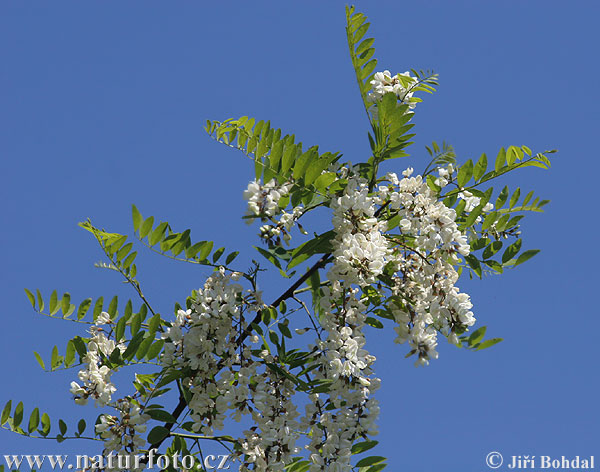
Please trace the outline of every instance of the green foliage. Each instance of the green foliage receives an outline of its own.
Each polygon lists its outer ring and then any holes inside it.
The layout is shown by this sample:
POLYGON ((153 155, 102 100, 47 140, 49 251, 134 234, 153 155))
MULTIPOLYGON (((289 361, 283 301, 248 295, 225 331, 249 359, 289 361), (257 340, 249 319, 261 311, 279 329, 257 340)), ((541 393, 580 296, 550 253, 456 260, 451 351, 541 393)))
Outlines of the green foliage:
POLYGON ((370 84, 377 64, 377 60, 373 58, 375 50, 372 46, 374 42, 373 38, 363 39, 368 31, 370 24, 366 21, 367 17, 363 14, 355 11, 355 7, 346 7, 346 29, 347 41, 349 48, 350 56, 365 109, 369 106, 367 99, 367 95, 370 88, 370 84))
MULTIPOLYGON (((154 227, 154 216, 144 219, 134 204, 132 207, 132 217, 134 229, 139 240, 158 253, 177 260, 198 264, 210 266, 219 266, 224 264, 218 264, 221 257, 225 252, 225 248, 220 248, 214 251, 211 260, 209 257, 214 247, 213 241, 203 241, 192 243, 190 235, 191 231, 188 229, 182 232, 174 232, 168 222, 161 222, 154 227)), ((240 252, 232 252, 228 254, 225 264, 230 264, 237 256, 240 252)))
POLYGON ((239 150, 255 161, 256 179, 262 179, 265 183, 275 179, 281 184, 285 182, 294 182, 290 197, 292 202, 297 201, 302 202, 305 206, 319 204, 327 200, 326 196, 340 188, 331 186, 336 179, 335 172, 326 171, 341 158, 341 154, 328 152, 320 155, 316 145, 303 152, 302 143, 295 143, 295 135, 286 135, 282 137, 282 130, 271 128, 270 122, 257 121, 245 116, 235 120, 230 119, 222 122, 216 121, 207 121, 206 132, 217 141, 239 150))

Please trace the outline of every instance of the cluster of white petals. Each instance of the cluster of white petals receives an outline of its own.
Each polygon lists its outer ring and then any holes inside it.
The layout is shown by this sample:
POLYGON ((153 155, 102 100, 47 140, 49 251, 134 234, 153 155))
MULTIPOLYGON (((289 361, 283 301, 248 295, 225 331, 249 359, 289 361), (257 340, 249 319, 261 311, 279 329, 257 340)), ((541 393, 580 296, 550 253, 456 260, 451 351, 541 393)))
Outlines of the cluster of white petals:
POLYGON ((351 467, 351 446, 359 438, 377 434, 376 420, 379 413, 379 405, 371 394, 380 386, 380 380, 372 375, 372 368, 375 358, 365 348, 366 341, 363 333, 367 308, 361 300, 360 288, 370 285, 382 271, 391 252, 383 235, 387 225, 377 219, 374 198, 368 195, 368 186, 364 180, 352 177, 349 181, 344 194, 331 202, 335 237, 332 242, 334 260, 328 275, 330 286, 324 288, 320 303, 321 313, 320 322, 326 336, 317 343, 321 366, 314 371, 315 378, 324 382, 328 387, 326 392, 312 394, 303 419, 303 425, 310 433, 310 442, 307 446, 311 461, 310 471, 349 471, 351 467))
MULTIPOLYGON (((394 258, 396 264, 395 285, 392 290, 396 298, 390 301, 389 307, 398 325, 396 342, 403 343, 408 341, 412 353, 417 355, 416 365, 423 365, 438 357, 436 349, 438 332, 443 333, 453 344, 458 342, 457 333, 461 333, 475 323, 470 297, 455 286, 459 276, 455 268, 460 261, 460 256, 467 256, 471 250, 466 237, 457 227, 455 210, 446 206, 439 200, 421 176, 411 177, 412 169, 408 169, 401 180, 394 174, 388 174, 387 179, 391 184, 379 187, 379 200, 389 202, 389 208, 398 214, 400 232, 394 258)), ((446 184, 452 172, 451 167, 440 172, 439 184, 446 184)))
POLYGON ((372 366, 376 359, 365 348, 366 341, 363 333, 366 317, 366 306, 359 300, 360 291, 336 280, 331 280, 331 288, 326 287, 321 301, 322 314, 321 324, 327 337, 319 342, 321 367, 315 371, 315 378, 324 382, 328 386, 327 393, 315 393, 310 395, 311 403, 307 404, 303 425, 310 433, 311 440, 307 447, 311 461, 310 471, 349 471, 351 467, 351 446, 359 438, 377 434, 376 420, 379 413, 378 401, 372 397, 373 392, 379 388, 380 380, 372 375, 372 366))
POLYGON ((264 223, 260 228, 260 237, 271 246, 276 245, 280 246, 284 242, 288 243, 291 239, 291 235, 290 231, 304 211, 302 205, 292 208, 290 212, 286 212, 283 206, 280 207, 280 198, 288 196, 293 184, 289 182, 279 185, 277 179, 273 178, 267 184, 262 184, 260 180, 251 181, 244 193, 244 198, 248 200, 247 223, 249 224, 253 222, 255 218, 260 218, 264 223), (278 215, 279 219, 275 219, 278 215))
POLYGON ((279 200, 288 194, 292 187, 292 183, 286 183, 279 185, 277 179, 273 178, 268 182, 264 184, 259 180, 252 180, 249 184, 243 195, 248 202, 248 209, 247 214, 250 218, 246 219, 249 224, 253 222, 255 217, 263 219, 275 216, 281 212, 279 205, 279 200))
POLYGON ((417 83, 417 79, 411 76, 409 72, 399 73, 395 75, 391 75, 390 71, 386 70, 382 72, 376 72, 373 79, 370 83, 372 88, 367 97, 370 103, 376 104, 386 93, 394 93, 402 103, 408 104, 411 110, 417 105, 412 99, 414 93, 413 88, 417 83))
MULTIPOLYGON (((191 369, 193 375, 186 381, 193 395, 189 403, 195 431, 205 435, 212 435, 215 431, 223 428, 230 399, 226 394, 231 388, 231 366, 240 363, 240 352, 236 351, 235 341, 240 331, 247 327, 241 316, 243 303, 243 287, 237 282, 242 274, 236 273, 228 274, 222 267, 208 278, 203 288, 198 291, 190 309, 186 311, 180 310, 174 323, 163 335, 167 342, 162 360, 163 364, 182 369, 191 369), (225 368, 221 376, 215 374, 225 368)), ((250 352, 241 352, 241 357, 250 358, 250 352)), ((261 295, 254 293, 254 299, 261 295)))
POLYGON ((110 379, 113 372, 108 366, 103 364, 101 354, 108 358, 116 347, 122 352, 125 350, 125 345, 121 343, 117 344, 106 336, 105 332, 101 326, 111 322, 110 317, 107 312, 102 312, 90 329, 91 337, 87 345, 87 353, 83 360, 86 366, 79 371, 78 375, 81 385, 76 382, 72 382, 70 391, 73 395, 76 403, 82 405, 87 404, 89 398, 94 399, 97 406, 103 406, 108 404, 111 400, 116 388, 110 379))
POLYGON ((245 459, 240 468, 240 472, 257 471, 282 472, 300 450, 296 445, 298 434, 299 423, 296 419, 299 415, 291 398, 295 392, 295 386, 290 380, 268 372, 257 375, 249 393, 253 404, 252 417, 255 426, 244 432, 245 437, 241 440, 242 449, 245 459))
MULTIPOLYGON (((129 465, 126 470, 136 470, 135 465, 136 454, 140 452, 140 448, 145 445, 145 439, 139 435, 145 433, 147 428, 146 422, 150 419, 149 415, 143 414, 139 406, 135 404, 127 397, 116 402, 116 409, 120 412, 119 416, 103 414, 100 417, 100 421, 96 426, 96 431, 104 441, 104 455, 111 453, 116 455, 113 462, 114 465, 126 463, 124 459, 128 459, 129 465)), ((121 470, 123 467, 115 467, 112 469, 107 468, 106 470, 121 470)), ((137 470, 142 470, 143 466, 141 464, 137 470)))
POLYGON ((375 214, 375 199, 369 196, 368 184, 363 179, 351 178, 342 196, 334 199, 331 203, 333 214, 332 220, 335 233, 334 248, 333 252, 334 262, 329 275, 330 280, 344 280, 349 284, 355 283, 361 286, 374 283, 377 277, 382 271, 389 253, 388 245, 383 233, 386 229, 386 222, 378 220, 375 214))

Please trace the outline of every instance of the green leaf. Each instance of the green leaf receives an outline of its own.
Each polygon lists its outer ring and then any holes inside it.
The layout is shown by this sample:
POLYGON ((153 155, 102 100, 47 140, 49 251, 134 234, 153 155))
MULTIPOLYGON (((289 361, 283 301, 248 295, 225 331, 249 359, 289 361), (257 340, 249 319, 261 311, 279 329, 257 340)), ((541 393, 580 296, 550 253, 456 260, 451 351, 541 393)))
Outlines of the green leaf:
POLYGON ((41 312, 44 310, 44 303, 42 295, 39 289, 36 289, 37 300, 38 304, 38 311, 41 312))
POLYGON ((160 327, 161 320, 160 313, 159 315, 158 313, 151 317, 151 318, 148 323, 148 332, 150 336, 154 336, 154 335, 158 329, 159 325, 160 327))
POLYGON ((313 184, 315 188, 319 191, 323 192, 327 188, 335 181, 337 177, 335 173, 331 172, 327 172, 318 176, 313 184))
POLYGON ((264 257, 270 262, 276 266, 277 268, 281 270, 282 268, 278 258, 273 254, 267 250, 259 247, 258 246, 254 246, 255 249, 264 257))
POLYGON ((519 239, 509 246, 507 248, 504 252, 502 256, 502 263, 506 263, 512 259, 519 251, 521 247, 522 243, 522 239, 519 239))
POLYGON ((10 416, 10 414, 12 406, 12 400, 9 400, 6 404, 2 411, 2 413, 0 416, 0 425, 4 425, 4 424, 8 419, 10 416))
POLYGON ((381 321, 380 321, 375 318, 371 317, 367 317, 365 320, 366 324, 367 324, 378 329, 382 329, 384 326, 381 321))
POLYGON ((78 434, 81 435, 85 431, 86 425, 86 421, 83 419, 81 419, 78 423, 78 434))
POLYGON ((221 247, 214 252, 212 257, 213 261, 213 263, 216 263, 223 253, 224 253, 225 249, 224 247, 221 247))
POLYGON ((141 312, 135 315, 131 320, 130 325, 130 332, 132 336, 136 336, 134 335, 140 330, 141 324, 143 320, 143 316, 141 312))
POLYGON ((23 403, 19 402, 15 410, 13 417, 13 425, 16 429, 21 423, 23 419, 23 403))
POLYGON ((482 202, 477 207, 473 208, 462 225, 462 227, 466 228, 471 226, 476 223, 475 222, 478 216, 480 216, 483 209, 486 203, 482 202))
POLYGON ((490 239, 486 237, 482 238, 481 238, 474 240, 472 240, 470 244, 471 250, 472 251, 476 251, 481 249, 485 247, 490 243, 490 239))
POLYGON ((472 333, 468 338, 468 345, 473 346, 479 343, 484 338, 487 328, 486 326, 482 326, 472 333))
POLYGON ((227 256, 226 261, 226 265, 228 265, 239 255, 239 251, 234 251, 227 256))
POLYGON ((457 182, 460 187, 464 187, 471 178, 473 174, 473 164, 472 160, 468 160, 459 170, 457 177, 457 182))
POLYGON ((202 261, 206 260, 212 249, 214 244, 212 241, 206 241, 201 250, 199 255, 198 256, 198 260, 202 261))
POLYGON ((505 186, 500 193, 497 199, 495 204, 496 208, 501 208, 504 204, 508 198, 509 190, 507 186, 505 186))
POLYGON ((495 223, 498 218, 499 214, 498 212, 493 211, 488 214, 485 217, 482 224, 481 229, 485 230, 489 228, 495 223))
POLYGON ((96 321, 98 317, 101 313, 103 310, 103 297, 99 297, 96 302, 94 306, 93 313, 93 320, 96 321))
POLYGON ((489 259, 501 249, 503 245, 502 241, 494 241, 484 250, 483 255, 482 255, 484 259, 489 259))
POLYGON ((76 337, 72 339, 73 344, 76 350, 80 357, 85 357, 87 353, 87 348, 86 344, 80 336, 76 336, 76 337))
POLYGON ((371 441, 367 441, 356 443, 352 446, 351 450, 352 454, 359 454, 371 449, 377 445, 378 441, 373 440, 371 441))
POLYGON ((80 320, 85 317, 85 316, 87 312, 91 306, 92 300, 91 298, 88 298, 81 302, 79 306, 77 314, 77 319, 80 320))
POLYGON ((278 323, 278 328, 282 334, 284 336, 290 339, 292 338, 292 335, 290 330, 287 325, 280 323, 278 323))
POLYGON ((35 298, 32 292, 26 288, 24 289, 29 300, 33 308, 35 308, 35 298))
POLYGON ((115 295, 112 299, 109 305, 107 312, 112 320, 115 320, 117 316, 118 300, 118 296, 115 295))
POLYGON ((132 205, 132 219, 134 227, 134 230, 137 231, 142 223, 143 219, 141 213, 140 213, 135 205, 132 205))
POLYGON ((488 348, 502 341, 504 339, 500 338, 493 338, 485 341, 484 341, 475 348, 475 350, 480 350, 488 348))
POLYGON ((163 410, 153 409, 148 409, 144 411, 154 420, 167 423, 175 423, 178 421, 171 414, 163 410))
POLYGON ((364 458, 357 462, 356 467, 364 467, 373 465, 378 464, 387 460, 385 457, 379 456, 371 456, 364 458))
POLYGON ((149 244, 152 246, 156 245, 159 241, 163 239, 166 233, 168 226, 168 222, 162 222, 149 234, 148 239, 149 244))
POLYGON ((141 342, 138 349, 137 350, 135 355, 138 360, 142 360, 146 355, 149 349, 154 341, 154 337, 152 336, 148 336, 141 342))
POLYGON ((133 246, 133 242, 132 244, 131 242, 126 244, 117 252, 116 259, 118 262, 122 261, 125 256, 129 253, 133 246))
POLYGON ((42 369, 45 370, 45 365, 41 356, 35 351, 34 350, 34 355, 42 369))
POLYGON ((283 156, 282 163, 281 171, 283 175, 287 175, 288 172, 291 168, 296 158, 297 153, 299 148, 297 145, 293 145, 286 146, 283 156))
POLYGON ((53 370, 57 368, 62 362, 60 358, 57 346, 54 346, 51 356, 51 370, 53 370))
POLYGON ((148 435, 147 440, 150 445, 156 444, 160 442, 164 439, 169 436, 170 432, 168 429, 162 426, 157 426, 152 429, 148 435))
POLYGON ((51 295, 49 303, 49 310, 51 315, 53 315, 57 313, 59 309, 58 302, 57 292, 58 291, 54 290, 51 295))
POLYGON ((482 177, 485 173, 487 168, 487 157, 485 153, 483 153, 479 159, 473 170, 473 177, 476 183, 477 182, 478 182, 482 177))
POLYGON ((504 148, 501 148, 497 156, 495 163, 495 171, 498 172, 506 163, 506 152, 504 148))
POLYGON ((75 358, 75 353, 76 351, 75 346, 72 340, 70 340, 67 344, 64 362, 65 366, 67 367, 71 366, 74 362, 75 358))
POLYGON ((513 193, 509 202, 509 208, 511 208, 511 209, 515 206, 518 201, 520 197, 520 188, 517 188, 513 193))
POLYGON ((482 275, 482 269, 479 260, 474 256, 470 254, 471 255, 465 256, 465 259, 469 265, 478 276, 481 277, 482 275))
POLYGON ((51 421, 49 416, 47 413, 43 413, 41 419, 41 429, 39 430, 40 434, 44 437, 48 435, 51 429, 51 421))
POLYGON ((333 231, 328 231, 299 246, 294 250, 287 266, 287 270, 289 270, 303 262, 315 254, 321 253, 324 254, 332 251, 331 242, 335 234, 333 231))
POLYGON ((518 257, 516 263, 515 261, 515 266, 516 266, 525 262, 533 257, 540 252, 540 250, 534 249, 525 251, 518 257))
POLYGON ((123 359, 129 360, 132 359, 144 338, 145 332, 139 330, 134 336, 129 343, 125 351, 122 355, 123 359))
POLYGON ((63 420, 61 419, 59 419, 59 428, 61 435, 65 435, 67 431, 67 426, 63 420))
POLYGON ((39 412, 39 410, 36 406, 32 412, 29 419, 28 426, 28 432, 31 433, 36 430, 39 424, 40 417, 39 412))
POLYGON ((148 235, 152 228, 154 223, 154 218, 155 217, 151 216, 144 221, 139 231, 139 235, 142 239, 148 235))
POLYGON ((146 358, 147 360, 151 360, 157 357, 160 353, 162 349, 164 344, 164 340, 159 340, 155 342, 154 342, 146 354, 146 358))

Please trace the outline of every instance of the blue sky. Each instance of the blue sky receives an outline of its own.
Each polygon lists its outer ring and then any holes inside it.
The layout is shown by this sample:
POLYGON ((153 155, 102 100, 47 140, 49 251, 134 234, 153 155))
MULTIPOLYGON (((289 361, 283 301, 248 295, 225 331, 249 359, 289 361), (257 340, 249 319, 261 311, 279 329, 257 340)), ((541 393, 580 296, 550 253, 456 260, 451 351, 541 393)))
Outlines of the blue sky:
MULTIPOLYGON (((251 115, 293 133, 307 145, 319 144, 321 151, 340 151, 354 163, 368 157, 367 126, 344 41, 344 2, 117 2, 3 2, 0 6, 0 159, 2 328, 0 338, 1 406, 12 398, 74 422, 82 415, 92 419, 96 412, 73 406, 67 387, 77 371, 41 373, 31 350, 48 358, 55 343, 63 350, 67 339, 82 332, 76 324, 43 318, 32 312, 22 288, 69 291, 75 301, 102 295, 135 296, 112 274, 92 267, 102 257, 92 238, 76 224, 88 218, 114 232, 131 232, 130 204, 181 229, 191 228, 195 240, 209 239, 242 252, 241 261, 251 261, 256 230, 239 219, 246 207, 241 195, 253 173, 249 159, 212 141, 203 131, 205 120, 251 115)), ((361 2, 356 4, 370 19, 380 68, 400 72, 412 68, 432 68, 441 75, 439 91, 417 107, 416 138, 410 157, 394 161, 390 169, 399 172, 409 165, 420 171, 426 164, 424 145, 434 140, 452 143, 461 161, 496 152, 501 146, 526 144, 534 150, 559 149, 550 172, 531 168, 504 181, 552 200, 545 214, 529 215, 523 223, 524 246, 543 250, 532 261, 502 276, 460 283, 472 296, 478 323, 505 342, 477 354, 442 345, 440 358, 425 369, 415 369, 389 333, 370 332, 383 387, 378 394, 382 408, 379 454, 389 458, 390 470, 433 471, 452 470, 483 471, 487 452, 498 451, 505 455, 599 456, 597 334, 600 324, 597 305, 597 177, 599 170, 595 139, 600 124, 597 47, 600 8, 596 2, 513 1, 499 2, 361 2)), ((137 264, 145 291, 163 314, 202 283, 208 272, 144 253, 137 264)), ((31 440, 0 430, 0 455, 26 453, 98 453, 96 444, 31 440)), ((279 282, 267 276, 264 287, 267 299, 276 298, 279 282)))

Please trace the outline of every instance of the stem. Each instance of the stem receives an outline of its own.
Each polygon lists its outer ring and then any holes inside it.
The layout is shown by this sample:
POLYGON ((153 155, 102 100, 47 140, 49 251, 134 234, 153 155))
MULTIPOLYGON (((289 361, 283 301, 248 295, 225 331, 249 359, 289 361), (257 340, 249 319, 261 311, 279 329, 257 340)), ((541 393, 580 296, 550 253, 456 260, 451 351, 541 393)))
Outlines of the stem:
POLYGON ((192 439, 205 440, 224 441, 226 442, 237 443, 237 440, 224 436, 207 436, 197 435, 182 433, 175 433, 171 432, 169 436, 175 436, 192 439))

